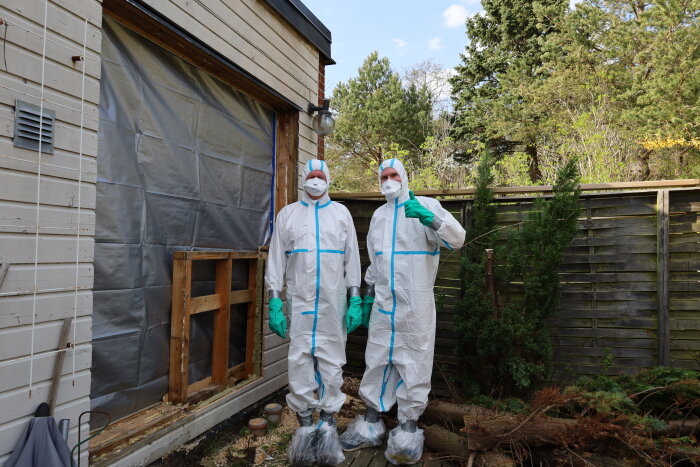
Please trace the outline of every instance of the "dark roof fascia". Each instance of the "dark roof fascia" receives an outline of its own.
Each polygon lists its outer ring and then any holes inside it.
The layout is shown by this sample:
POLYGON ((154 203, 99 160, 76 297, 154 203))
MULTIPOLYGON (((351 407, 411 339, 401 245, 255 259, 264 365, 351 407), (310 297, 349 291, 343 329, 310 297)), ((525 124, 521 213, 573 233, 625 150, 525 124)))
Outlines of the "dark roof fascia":
POLYGON ((281 16, 304 37, 319 50, 326 65, 332 65, 336 63, 331 57, 331 47, 332 39, 330 30, 303 4, 301 0, 264 0, 267 4, 281 16))

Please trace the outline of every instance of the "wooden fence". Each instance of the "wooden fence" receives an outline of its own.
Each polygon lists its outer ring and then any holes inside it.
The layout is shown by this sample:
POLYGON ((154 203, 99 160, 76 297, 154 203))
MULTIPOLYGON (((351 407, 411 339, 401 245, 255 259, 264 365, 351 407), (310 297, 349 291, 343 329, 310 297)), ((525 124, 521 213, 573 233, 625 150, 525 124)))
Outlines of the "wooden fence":
MULTIPOLYGON (((578 233, 565 253, 561 269, 561 298, 557 313, 549 322, 555 353, 554 373, 549 377, 553 381, 568 381, 583 375, 633 373, 658 365, 700 369, 700 188, 590 194, 583 194, 580 199, 581 211, 578 233)), ((433 380, 435 386, 442 386, 453 370, 458 357, 455 353, 454 307, 462 292, 459 274, 460 255, 443 249, 435 288, 438 305, 435 362, 433 380)), ((368 263, 365 240, 372 213, 384 201, 367 199, 341 199, 351 212, 355 221, 364 269, 368 263)), ((498 226, 521 222, 532 205, 533 197, 497 198, 498 226)), ((365 329, 349 335, 347 350, 348 364, 345 371, 360 375, 364 369, 365 329)), ((468 228, 472 199, 441 200, 443 205, 468 228)))

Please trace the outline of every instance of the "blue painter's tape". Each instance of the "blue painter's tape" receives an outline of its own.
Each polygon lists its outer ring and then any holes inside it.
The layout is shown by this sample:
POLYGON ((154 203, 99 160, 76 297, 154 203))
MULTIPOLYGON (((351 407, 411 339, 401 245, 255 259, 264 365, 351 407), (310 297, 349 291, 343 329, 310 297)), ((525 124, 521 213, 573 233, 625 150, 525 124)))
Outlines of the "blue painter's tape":
POLYGON ((396 251, 395 254, 400 254, 404 255, 408 254, 413 255, 428 255, 435 256, 440 254, 439 249, 437 249, 433 251, 396 251))
POLYGON ((297 249, 293 250, 284 252, 288 255, 304 252, 309 252, 309 250, 307 249, 297 249))
POLYGON ((389 371, 389 375, 387 375, 387 369, 388 371, 392 366, 391 362, 385 366, 385 367, 382 380, 382 386, 380 396, 380 403, 381 411, 385 413, 386 410, 383 403, 383 397, 385 393, 387 383, 390 376, 391 372, 389 371))

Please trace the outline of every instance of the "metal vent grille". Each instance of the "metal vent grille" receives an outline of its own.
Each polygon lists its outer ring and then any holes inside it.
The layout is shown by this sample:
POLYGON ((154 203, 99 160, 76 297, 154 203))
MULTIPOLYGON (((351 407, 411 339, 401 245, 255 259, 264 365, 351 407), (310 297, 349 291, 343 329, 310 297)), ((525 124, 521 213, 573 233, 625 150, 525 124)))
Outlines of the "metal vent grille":
POLYGON ((41 134, 42 143, 41 148, 42 152, 53 154, 54 150, 54 132, 55 112, 51 110, 43 109, 43 119, 41 116, 41 111, 40 107, 29 103, 17 100, 15 107, 15 123, 14 146, 36 151, 39 150, 39 139, 41 134))

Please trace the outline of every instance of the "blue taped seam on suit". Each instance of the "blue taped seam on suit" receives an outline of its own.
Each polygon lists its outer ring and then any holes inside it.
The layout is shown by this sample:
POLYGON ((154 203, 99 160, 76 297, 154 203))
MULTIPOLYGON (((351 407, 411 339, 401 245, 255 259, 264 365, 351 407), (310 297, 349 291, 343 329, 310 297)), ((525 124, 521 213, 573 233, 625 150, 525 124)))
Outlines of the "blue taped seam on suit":
POLYGON ((442 241, 449 250, 454 250, 454 248, 450 246, 450 244, 443 239, 441 239, 442 241))
POLYGON ((435 255, 439 255, 439 248, 435 248, 437 249, 433 251, 396 251, 395 254, 421 254, 435 256, 435 255))
POLYGON ((296 250, 286 251, 285 253, 286 255, 297 254, 295 253, 305 252, 309 252, 309 250, 307 249, 294 249, 296 250))
MULTIPOLYGON (((319 209, 328 205, 332 202, 330 201, 322 206, 319 206, 319 201, 317 201, 315 205, 315 216, 316 248, 316 294, 314 308, 314 320, 312 332, 312 340, 311 355, 314 361, 314 369, 317 383, 321 392, 318 399, 322 399, 325 391, 325 386, 322 381, 320 373, 318 369, 318 361, 315 356, 316 338, 316 334, 318 319, 318 307, 320 295, 320 257, 321 253, 320 244, 320 231, 318 213, 319 209)), ((311 165, 311 160, 308 164, 311 165)))
POLYGON ((404 382, 401 378, 396 386, 395 390, 397 390, 404 382))
POLYGON ((311 173, 313 171, 312 164, 312 160, 309 160, 308 163, 308 168, 311 173))
POLYGON ((345 254, 345 251, 343 250, 321 249, 323 250, 320 250, 321 253, 332 253, 341 254, 345 254))
MULTIPOLYGON (((395 321, 396 299, 394 273, 395 263, 394 263, 396 236, 396 229, 399 205, 398 203, 398 199, 394 200, 395 205, 394 212, 394 216, 392 232, 392 250, 390 263, 391 277, 392 309, 390 314, 391 318, 391 334, 389 355, 388 359, 388 363, 384 370, 384 374, 386 377, 387 368, 392 365, 393 359, 393 352, 395 333, 395 321)), ((385 411, 383 402, 383 398, 388 380, 383 381, 382 388, 380 395, 380 404, 382 411, 385 411)))

